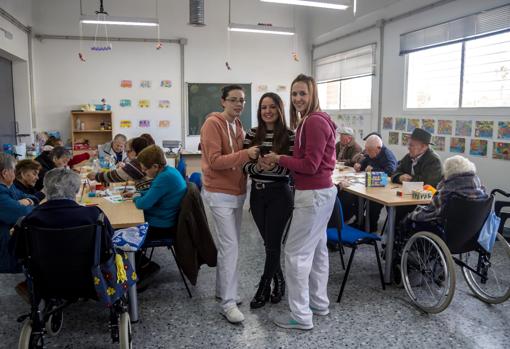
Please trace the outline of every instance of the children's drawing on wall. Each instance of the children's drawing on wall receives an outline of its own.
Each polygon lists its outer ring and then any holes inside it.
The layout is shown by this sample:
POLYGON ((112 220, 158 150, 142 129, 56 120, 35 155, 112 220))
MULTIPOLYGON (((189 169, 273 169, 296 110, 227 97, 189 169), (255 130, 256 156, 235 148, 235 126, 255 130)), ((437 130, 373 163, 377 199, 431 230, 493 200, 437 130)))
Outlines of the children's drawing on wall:
POLYGON ((493 159, 495 159, 510 160, 510 143, 500 142, 494 142, 493 147, 493 159))
POLYGON ((170 120, 159 120, 159 122, 158 127, 161 128, 169 128, 170 126, 170 120))
POLYGON ((405 131, 406 129, 406 121, 407 119, 403 117, 397 117, 395 121, 395 130, 400 131, 405 131))
POLYGON ((499 121, 498 124, 498 134, 497 138, 500 139, 510 139, 510 122, 505 122, 499 121))
POLYGON ((406 146, 408 145, 411 134, 409 133, 402 133, 402 137, 401 137, 402 139, 401 144, 402 146, 406 146))
POLYGON ((132 123, 131 120, 121 120, 120 123, 120 128, 122 128, 127 129, 132 127, 132 123))
POLYGON ((139 120, 138 126, 141 128, 150 128, 150 120, 139 120))
POLYGON ((166 109, 170 107, 170 101, 168 100, 159 100, 158 106, 160 107, 158 108, 166 109))
POLYGON ((470 143, 470 155, 477 156, 483 156, 483 157, 487 156, 488 144, 487 140, 473 139, 472 139, 470 143))
POLYGON ((472 132, 472 121, 462 120, 456 120, 455 135, 458 136, 470 137, 472 132))
POLYGON ((388 140, 388 144, 391 145, 398 145, 399 143, 399 132, 389 132, 388 140))
POLYGON ((413 132, 415 129, 420 127, 420 120, 418 119, 408 119, 407 130, 407 132, 413 132))
POLYGON ((268 86, 266 85, 258 85, 257 88, 257 92, 264 93, 268 91, 268 86))
POLYGON ((286 92, 287 90, 287 89, 286 85, 278 85, 277 88, 277 92, 286 92))
POLYGON ((139 108, 149 108, 150 106, 150 100, 146 99, 143 99, 139 100, 138 104, 139 108))
POLYGON ((171 88, 172 86, 172 81, 170 80, 161 80, 160 85, 160 87, 165 88, 171 88))
POLYGON ((389 130, 393 129, 393 117, 384 117, 383 120, 383 129, 387 129, 389 130))
POLYGON ((466 140, 465 138, 453 137, 450 140, 450 152, 455 153, 465 153, 465 146, 466 140))
POLYGON ((432 148, 436 151, 445 151, 446 147, 446 138, 443 136, 433 136, 432 141, 433 143, 432 148))
POLYGON ((453 128, 452 121, 450 120, 438 120, 438 128, 437 133, 441 135, 452 135, 453 128))
POLYGON ((140 83, 140 87, 143 88, 151 88, 152 83, 151 82, 150 80, 141 80, 140 83))
POLYGON ((474 135, 475 137, 484 138, 492 138, 493 136, 493 121, 476 121, 475 126, 475 131, 474 135))
POLYGON ((435 132, 435 120, 433 119, 423 119, 422 122, 422 128, 428 132, 432 134, 436 133, 435 132))
POLYGON ((132 80, 121 80, 120 86, 122 87, 120 88, 132 88, 132 80))
POLYGON ((131 107, 132 105, 131 99, 121 99, 119 105, 120 103, 120 107, 131 107))

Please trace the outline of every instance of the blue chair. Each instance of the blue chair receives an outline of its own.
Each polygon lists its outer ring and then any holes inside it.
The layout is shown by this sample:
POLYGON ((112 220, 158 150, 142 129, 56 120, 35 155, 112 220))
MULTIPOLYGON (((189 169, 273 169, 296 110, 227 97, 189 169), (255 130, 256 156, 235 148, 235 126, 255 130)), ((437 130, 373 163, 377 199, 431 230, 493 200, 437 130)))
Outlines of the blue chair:
MULTIPOLYGON (((372 233, 368 233, 355 228, 348 225, 344 224, 342 208, 338 197, 337 196, 332 217, 332 219, 336 219, 337 226, 327 228, 327 236, 328 242, 338 243, 339 245, 351 248, 351 252, 340 290, 337 301, 339 304, 344 290, 350 270, 355 252, 358 246, 364 244, 373 245, 375 250, 382 288, 385 290, 385 287, 382 270, 377 243, 381 238, 377 235, 372 233)), ((340 256, 342 261, 342 265, 344 265, 341 250, 340 251, 340 256)))
POLYGON ((194 172, 190 175, 189 180, 189 181, 193 183, 198 187, 199 191, 201 191, 202 186, 202 182, 201 173, 198 172, 194 172))
POLYGON ((185 180, 186 178, 186 163, 184 157, 181 155, 177 164, 176 168, 183 177, 185 180))

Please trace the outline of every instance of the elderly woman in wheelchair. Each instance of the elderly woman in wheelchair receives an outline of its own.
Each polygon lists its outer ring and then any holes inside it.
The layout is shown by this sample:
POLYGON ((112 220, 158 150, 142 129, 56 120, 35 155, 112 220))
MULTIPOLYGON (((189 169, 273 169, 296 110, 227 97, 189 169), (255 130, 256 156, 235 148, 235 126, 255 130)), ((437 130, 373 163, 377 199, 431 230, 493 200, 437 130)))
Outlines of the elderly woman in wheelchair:
POLYGON ((397 283, 402 282, 408 295, 417 307, 427 313, 439 313, 448 307, 454 295, 456 280, 454 263, 460 266, 464 277, 469 287, 480 300, 493 304, 500 303, 510 298, 510 247, 507 242, 501 235, 497 234, 493 248, 489 253, 478 242, 479 235, 491 212, 493 197, 488 195, 476 173, 476 166, 463 156, 453 156, 444 161, 444 178, 439 184, 431 203, 426 206, 419 206, 404 219, 397 235, 395 245, 394 275, 397 283))
POLYGON ((125 293, 128 287, 136 281, 136 275, 125 258, 115 252, 111 240, 113 230, 109 222, 100 209, 96 206, 86 207, 80 205, 74 200, 82 184, 79 175, 70 170, 62 168, 49 171, 44 178, 44 189, 48 201, 36 208, 16 225, 13 237, 15 241, 15 254, 22 261, 27 281, 31 308, 31 312, 18 318, 19 323, 25 321, 19 340, 19 348, 44 348, 44 334, 53 336, 59 333, 63 322, 63 308, 79 299, 100 299, 110 310, 110 323, 112 342, 120 342, 120 348, 131 348, 131 329, 125 293))

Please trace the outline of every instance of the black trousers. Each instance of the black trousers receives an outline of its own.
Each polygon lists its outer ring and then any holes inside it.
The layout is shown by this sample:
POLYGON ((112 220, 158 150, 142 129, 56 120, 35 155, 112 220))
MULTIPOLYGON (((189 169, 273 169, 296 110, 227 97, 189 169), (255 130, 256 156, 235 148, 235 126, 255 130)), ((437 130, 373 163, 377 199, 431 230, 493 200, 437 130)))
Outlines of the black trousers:
POLYGON ((263 278, 272 278, 277 271, 281 271, 280 259, 282 239, 287 222, 292 214, 293 206, 293 198, 291 190, 288 183, 257 184, 253 181, 250 198, 250 209, 255 222, 264 242, 266 255, 264 267, 263 278))

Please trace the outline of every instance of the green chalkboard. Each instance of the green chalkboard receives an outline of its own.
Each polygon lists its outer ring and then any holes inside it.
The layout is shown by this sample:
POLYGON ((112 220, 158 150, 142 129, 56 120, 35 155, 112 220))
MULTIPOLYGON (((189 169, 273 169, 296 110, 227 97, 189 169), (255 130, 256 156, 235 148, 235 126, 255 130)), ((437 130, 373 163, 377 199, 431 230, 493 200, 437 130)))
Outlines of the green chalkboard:
MULTIPOLYGON (((221 88, 230 84, 226 83, 187 83, 188 109, 188 128, 187 132, 189 136, 198 135, 207 115, 212 112, 217 111, 222 111, 221 100, 221 88)), ((241 118, 242 123, 245 129, 249 129, 251 126, 251 111, 252 107, 251 100, 251 84, 238 84, 244 88, 246 102, 241 118)))

